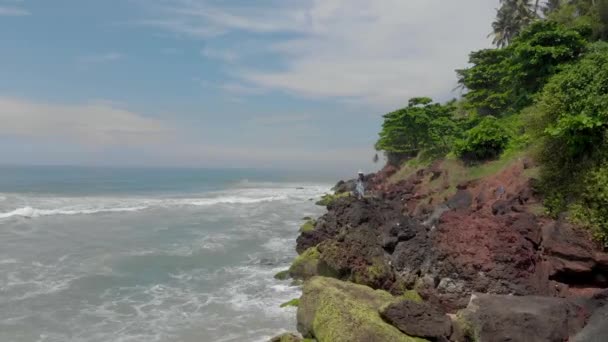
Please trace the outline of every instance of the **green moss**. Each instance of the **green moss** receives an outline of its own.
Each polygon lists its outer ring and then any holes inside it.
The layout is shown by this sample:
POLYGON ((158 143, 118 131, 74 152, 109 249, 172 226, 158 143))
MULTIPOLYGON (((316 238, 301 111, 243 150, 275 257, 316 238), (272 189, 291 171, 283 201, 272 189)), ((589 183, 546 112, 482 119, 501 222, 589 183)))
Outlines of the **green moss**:
POLYGON ((303 293, 298 310, 298 327, 305 337, 314 337, 320 342, 379 342, 383 341, 406 342, 418 342, 427 340, 411 337, 402 333, 398 329, 382 320, 378 311, 381 307, 398 299, 387 292, 379 290, 374 290, 365 286, 340 281, 335 279, 319 277, 314 277, 305 284, 303 293))
POLYGON ((305 251, 294 260, 289 270, 290 276, 296 279, 307 279, 311 277, 319 274, 319 267, 320 253, 316 247, 311 247, 305 251))
POLYGON ((280 305, 281 308, 290 307, 298 307, 299 305, 300 299, 298 298, 294 298, 296 299, 293 299, 280 305))
POLYGON ((299 342, 303 341, 301 338, 293 334, 289 333, 285 333, 270 340, 272 342, 299 342))
POLYGON ((368 266, 363 270, 356 271, 352 277, 353 282, 364 285, 376 287, 376 286, 381 284, 384 280, 391 277, 391 268, 385 263, 381 260, 376 260, 372 265, 368 266))
POLYGON ((480 339, 472 323, 470 323, 463 315, 460 311, 456 316, 455 320, 452 322, 457 325, 462 332, 464 337, 469 341, 474 342, 479 342, 480 339))
POLYGON ((328 206, 338 199, 347 197, 351 196, 350 192, 343 192, 345 193, 333 194, 324 194, 320 200, 316 202, 316 205, 323 206, 328 206))
POLYGON ((274 275, 274 278, 278 280, 285 280, 289 279, 290 275, 289 274, 289 270, 283 270, 285 271, 278 272, 278 273, 274 275))
POLYGON ((423 302, 423 299, 416 290, 408 290, 400 297, 403 299, 404 299, 419 303, 423 302))
POLYGON ((304 221, 308 221, 312 220, 312 218, 308 216, 306 216, 301 219, 304 221))
POLYGON ((300 227, 300 231, 301 233, 313 231, 315 229, 316 221, 312 220, 308 220, 300 227))

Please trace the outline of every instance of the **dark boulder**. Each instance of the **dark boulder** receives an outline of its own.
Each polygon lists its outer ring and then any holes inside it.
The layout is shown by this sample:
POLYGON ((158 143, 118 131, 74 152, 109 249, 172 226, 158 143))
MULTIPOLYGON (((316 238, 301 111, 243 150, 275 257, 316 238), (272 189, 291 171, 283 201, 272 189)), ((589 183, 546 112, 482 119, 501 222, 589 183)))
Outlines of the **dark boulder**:
POLYGON ((585 326, 588 314, 584 308, 567 299, 559 298, 532 296, 514 296, 477 294, 472 297, 467 308, 460 313, 466 324, 470 326, 480 341, 499 342, 512 342, 516 341, 537 342, 560 342, 567 341, 585 326))
POLYGON ((405 300, 400 302, 389 305, 381 310, 380 314, 383 319, 403 332, 411 336, 426 338, 432 341, 447 341, 447 337, 451 335, 451 321, 447 315, 440 309, 428 303, 418 303, 409 300, 405 300))

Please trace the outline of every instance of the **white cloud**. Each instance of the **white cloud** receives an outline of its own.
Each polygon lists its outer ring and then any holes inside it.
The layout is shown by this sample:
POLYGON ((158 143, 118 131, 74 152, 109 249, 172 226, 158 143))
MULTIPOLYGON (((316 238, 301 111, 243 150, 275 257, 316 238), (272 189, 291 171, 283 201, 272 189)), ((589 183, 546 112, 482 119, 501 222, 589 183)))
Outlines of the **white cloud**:
POLYGON ((4 6, 0 6, 0 16, 26 16, 31 14, 29 11, 21 8, 15 7, 4 6))
POLYGON ((103 102, 80 105, 37 103, 15 98, 0 97, 0 135, 5 135, 35 138, 49 138, 69 141, 81 144, 94 145, 143 145, 164 140, 170 136, 172 131, 166 124, 158 120, 145 117, 139 114, 115 107, 111 103, 103 102))
POLYGON ((334 98, 379 106, 385 109, 404 104, 409 97, 422 95, 446 98, 456 85, 455 69, 465 67, 469 51, 491 46, 487 36, 498 1, 478 0, 449 1, 441 0, 310 0, 294 2, 274 1, 239 7, 218 7, 204 0, 174 1, 165 2, 164 15, 179 23, 182 27, 173 31, 197 35, 194 28, 201 27, 214 31, 216 36, 236 31, 259 35, 270 33, 286 33, 272 36, 272 43, 260 44, 259 53, 271 53, 282 68, 269 71, 251 67, 235 71, 235 75, 245 81, 265 88, 281 90, 298 96, 321 98, 334 98))

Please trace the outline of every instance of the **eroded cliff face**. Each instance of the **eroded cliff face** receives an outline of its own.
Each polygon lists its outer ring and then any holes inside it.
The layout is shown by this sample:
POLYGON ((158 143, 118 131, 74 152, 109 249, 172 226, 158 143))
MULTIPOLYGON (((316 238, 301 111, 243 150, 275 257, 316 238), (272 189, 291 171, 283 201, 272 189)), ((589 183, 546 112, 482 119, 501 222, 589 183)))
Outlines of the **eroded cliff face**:
MULTIPOLYGON (((472 294, 531 296, 545 298, 565 298, 563 302, 549 303, 551 315, 572 323, 572 328, 551 336, 550 340, 572 337, 584 327, 597 308, 579 304, 580 300, 601 297, 608 285, 608 256, 593 243, 588 234, 563 220, 552 220, 539 211, 541 199, 535 189, 535 182, 528 172, 533 166, 527 159, 512 163, 498 172, 476 180, 460 180, 441 161, 397 181, 391 176, 399 170, 386 168, 367 180, 373 195, 360 201, 352 197, 340 197, 328 205, 328 212, 317 220, 314 229, 302 232, 297 241, 297 251, 302 254, 314 247, 318 268, 338 279, 388 291, 397 297, 411 290, 417 291, 428 305, 447 313, 455 313, 465 308, 471 312, 472 294)), ((487 321, 470 318, 474 333, 494 334, 481 329, 487 321)), ((509 297, 478 301, 474 303, 499 303, 509 297)), ((483 341, 508 341, 504 334, 497 338, 483 337, 483 341)), ((410 307, 402 305, 393 307, 392 314, 399 318, 398 308, 410 307)), ((531 305, 547 302, 540 300, 531 301, 531 305)), ((497 314, 490 314, 481 316, 490 319, 497 314)), ((465 339, 454 335, 453 340, 465 339)))

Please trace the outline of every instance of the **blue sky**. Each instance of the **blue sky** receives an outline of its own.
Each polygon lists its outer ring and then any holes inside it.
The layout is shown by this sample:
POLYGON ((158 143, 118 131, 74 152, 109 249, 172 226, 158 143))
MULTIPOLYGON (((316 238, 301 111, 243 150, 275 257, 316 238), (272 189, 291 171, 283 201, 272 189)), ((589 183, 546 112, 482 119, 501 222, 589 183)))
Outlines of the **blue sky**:
POLYGON ((457 96, 454 69, 465 66, 468 52, 489 46, 488 34, 497 1, 479 0, 446 1, 442 0, 223 0, 0 0, 0 155, 3 163, 150 166, 166 166, 351 169, 372 167, 373 146, 383 114, 404 105, 411 96, 431 96, 442 101, 457 96))

